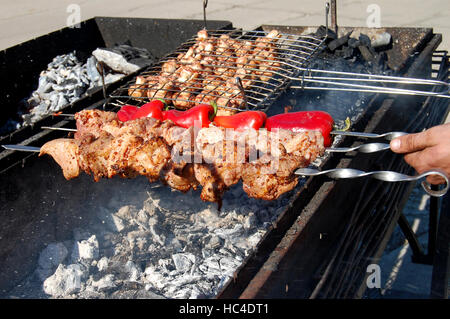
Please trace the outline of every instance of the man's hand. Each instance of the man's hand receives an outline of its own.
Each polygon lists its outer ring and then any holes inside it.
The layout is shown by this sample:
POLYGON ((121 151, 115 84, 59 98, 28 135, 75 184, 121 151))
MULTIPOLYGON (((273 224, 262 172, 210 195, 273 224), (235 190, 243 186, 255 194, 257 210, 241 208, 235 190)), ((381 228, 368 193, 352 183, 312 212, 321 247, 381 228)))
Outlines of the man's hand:
MULTIPOLYGON (((450 176, 450 123, 445 124, 433 127, 421 133, 409 134, 392 140, 390 144, 392 151, 398 153, 405 154, 404 160, 420 174, 426 171, 434 169, 440 169, 450 176)), ((444 183, 444 179, 436 175, 432 175, 426 179, 432 184, 439 184, 444 183)))

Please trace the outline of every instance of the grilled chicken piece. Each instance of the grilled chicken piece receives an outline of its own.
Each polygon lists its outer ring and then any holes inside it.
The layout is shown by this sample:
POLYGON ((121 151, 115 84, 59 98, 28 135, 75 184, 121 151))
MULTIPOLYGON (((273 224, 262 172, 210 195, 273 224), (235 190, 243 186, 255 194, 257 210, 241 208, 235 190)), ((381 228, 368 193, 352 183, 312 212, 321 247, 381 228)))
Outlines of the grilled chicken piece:
POLYGON ((62 169, 64 177, 68 180, 78 176, 80 172, 78 161, 79 154, 78 153, 78 146, 73 139, 61 138, 46 142, 41 148, 39 155, 40 156, 47 154, 53 157, 54 160, 59 164, 62 169))
POLYGON ((182 192, 186 192, 192 189, 196 190, 199 184, 199 183, 195 177, 194 168, 194 164, 191 163, 180 167, 175 166, 170 163, 167 168, 163 169, 162 176, 163 177, 162 181, 174 189, 178 190, 182 192))
POLYGON ((173 188, 184 192, 202 186, 201 198, 205 201, 220 202, 223 194, 228 188, 242 180, 244 191, 251 197, 272 200, 295 187, 298 181, 293 172, 297 168, 306 166, 324 151, 323 138, 320 132, 310 131, 296 133, 286 130, 271 131, 259 130, 234 131, 212 126, 200 129, 176 127, 172 121, 163 122, 150 118, 142 118, 126 122, 118 121, 115 113, 96 110, 86 110, 76 114, 78 131, 74 139, 59 139, 48 142, 41 149, 40 155, 50 154, 60 166, 66 179, 74 178, 82 171, 92 175, 97 182, 101 177, 109 178, 117 176, 129 179, 143 174, 152 182, 159 180, 173 188))
POLYGON ((201 129, 196 137, 196 150, 200 153, 202 160, 205 164, 195 164, 194 169, 196 178, 202 186, 201 199, 208 201, 216 201, 221 198, 224 191, 229 187, 239 182, 243 165, 245 159, 240 162, 237 154, 238 150, 234 135, 230 136, 224 128, 214 127, 210 127, 201 129))
POLYGON ((220 178, 214 166, 210 164, 194 164, 194 171, 196 179, 202 187, 201 195, 200 196, 203 201, 218 202, 221 206, 221 199, 223 194, 226 189, 226 186, 220 178))
POLYGON ((296 133, 286 130, 280 130, 277 132, 262 133, 267 134, 267 138, 260 138, 252 146, 258 151, 265 154, 254 161, 249 161, 245 163, 242 172, 243 188, 246 193, 251 197, 267 200, 272 200, 276 199, 281 195, 291 190, 296 186, 298 181, 294 174, 295 170, 300 167, 306 167, 320 155, 324 153, 323 138, 320 132, 312 131, 296 133))
POLYGON ((117 119, 116 113, 112 112, 107 112, 94 109, 92 110, 86 110, 76 113, 74 117, 76 121, 77 131, 75 134, 76 139, 86 134, 91 134, 97 137, 103 130, 104 124, 109 124, 113 121, 117 119))
POLYGON ((154 137, 147 139, 127 133, 115 137, 105 132, 99 138, 95 139, 86 135, 79 145, 79 162, 81 170, 93 176, 96 182, 101 178, 111 178, 117 175, 124 178, 132 178, 140 175, 144 175, 152 182, 158 180, 160 172, 170 158, 170 151, 167 145, 161 137, 154 137))
POLYGON ((237 77, 241 78, 244 89, 250 88, 255 81, 268 82, 279 68, 276 43, 280 35, 278 31, 272 30, 264 37, 258 38, 252 41, 232 38, 228 35, 224 34, 219 37, 210 37, 205 29, 197 33, 196 42, 185 52, 180 53, 176 58, 169 59, 161 65, 161 73, 146 77, 137 77, 135 85, 129 89, 129 95, 136 97, 147 97, 151 99, 161 98, 171 101, 175 107, 182 109, 189 109, 197 103, 206 103, 214 101, 220 106, 219 115, 231 115, 237 112, 229 108, 243 108, 243 99, 239 92, 227 91, 231 88, 227 82, 233 81, 237 77))
POLYGON ((162 64, 161 71, 162 72, 161 75, 165 76, 169 76, 176 72, 176 71, 178 67, 177 61, 173 59, 170 59, 162 64))
POLYGON ((128 93, 129 96, 140 98, 140 97, 144 97, 148 94, 147 93, 146 89, 148 84, 148 80, 145 77, 141 76, 137 76, 135 84, 130 86, 128 93))
POLYGON ((203 30, 198 31, 197 36, 197 40, 199 41, 203 41, 207 39, 208 39, 208 34, 206 29, 201 29, 203 30))

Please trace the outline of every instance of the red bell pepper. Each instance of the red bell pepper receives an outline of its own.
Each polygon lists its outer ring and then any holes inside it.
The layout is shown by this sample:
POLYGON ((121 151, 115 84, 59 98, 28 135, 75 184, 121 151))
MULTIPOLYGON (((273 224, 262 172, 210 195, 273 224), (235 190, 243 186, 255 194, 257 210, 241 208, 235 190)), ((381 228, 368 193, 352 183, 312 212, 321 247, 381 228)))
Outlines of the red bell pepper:
POLYGON ((154 100, 150 102, 143 105, 137 110, 132 117, 132 119, 135 119, 143 117, 151 117, 157 119, 161 121, 163 120, 163 111, 165 107, 165 103, 160 100, 154 100))
POLYGON ((229 116, 216 116, 214 119, 214 124, 221 127, 228 128, 232 128, 238 130, 243 130, 251 128, 257 130, 263 126, 267 118, 266 112, 258 111, 246 111, 242 112, 229 116))
POLYGON ((117 113, 118 119, 123 122, 125 122, 131 120, 136 112, 138 111, 138 107, 130 105, 125 105, 121 107, 121 108, 117 113))
POLYGON ((201 104, 185 111, 173 110, 163 111, 163 119, 173 121, 176 125, 181 127, 188 128, 199 124, 202 128, 209 126, 216 113, 216 108, 209 104, 201 104))
POLYGON ((330 133, 332 130, 335 122, 329 113, 321 111, 299 111, 301 112, 296 112, 280 114, 270 117, 266 121, 266 128, 270 131, 277 128, 290 130, 295 132, 299 132, 309 130, 316 130, 321 132, 324 139, 324 146, 328 148, 331 144, 331 138, 330 133))

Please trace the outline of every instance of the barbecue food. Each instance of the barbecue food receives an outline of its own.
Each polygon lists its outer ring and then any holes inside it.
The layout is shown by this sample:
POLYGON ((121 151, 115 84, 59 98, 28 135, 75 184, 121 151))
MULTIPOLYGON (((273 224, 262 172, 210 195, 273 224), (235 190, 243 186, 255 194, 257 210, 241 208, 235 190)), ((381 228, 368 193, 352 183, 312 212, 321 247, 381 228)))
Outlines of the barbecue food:
POLYGON ((147 97, 151 99, 161 98, 173 104, 178 109, 188 109, 198 103, 209 103, 214 102, 219 106, 218 115, 231 115, 244 106, 244 98, 241 91, 235 81, 235 77, 240 77, 244 89, 248 88, 254 83, 260 81, 267 82, 280 65, 277 61, 277 50, 276 41, 281 35, 274 29, 265 36, 252 41, 232 38, 225 34, 217 38, 209 36, 207 30, 200 30, 194 44, 185 52, 162 63, 160 72, 153 71, 148 75, 138 76, 134 84, 129 87, 128 94, 133 97, 140 98, 147 97))
POLYGON ((124 178, 131 178, 141 175, 146 176, 151 183, 159 180, 173 188, 184 192, 202 186, 201 200, 220 203, 223 194, 228 188, 242 180, 244 190, 250 197, 272 200, 295 187, 298 181, 293 173, 296 168, 306 166, 324 151, 322 134, 318 131, 293 132, 286 130, 271 131, 250 129, 243 131, 236 131, 214 126, 203 128, 184 128, 176 126, 170 121, 162 122, 156 119, 146 117, 124 122, 119 121, 115 113, 96 110, 84 110, 76 114, 77 132, 73 139, 57 139, 44 144, 39 155, 50 154, 60 166, 66 179, 74 178, 82 171, 93 176, 96 182, 101 178, 111 178, 117 175, 124 178))

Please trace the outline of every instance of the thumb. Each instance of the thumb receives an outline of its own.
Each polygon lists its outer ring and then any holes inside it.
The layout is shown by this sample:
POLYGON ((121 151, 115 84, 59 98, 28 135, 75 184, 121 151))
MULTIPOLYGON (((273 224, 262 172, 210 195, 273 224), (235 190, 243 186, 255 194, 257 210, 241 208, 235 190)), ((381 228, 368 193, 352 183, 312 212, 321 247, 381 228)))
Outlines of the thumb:
POLYGON ((405 135, 394 139, 390 142, 390 146, 392 151, 398 153, 409 153, 419 151, 431 145, 431 141, 428 135, 428 131, 424 131, 424 132, 412 134, 405 135))

